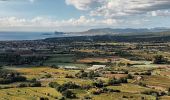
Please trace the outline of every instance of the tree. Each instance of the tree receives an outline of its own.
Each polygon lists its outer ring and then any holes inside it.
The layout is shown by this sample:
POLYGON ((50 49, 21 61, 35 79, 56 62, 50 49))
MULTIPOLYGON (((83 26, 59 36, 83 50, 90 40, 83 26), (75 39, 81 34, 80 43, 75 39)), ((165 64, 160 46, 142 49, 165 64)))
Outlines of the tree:
POLYGON ((71 92, 73 91, 67 90, 63 92, 62 91, 63 96, 67 98, 76 98, 76 97, 75 93, 71 92))
POLYGON ((133 76, 130 74, 128 74, 127 79, 133 79, 133 76))
POLYGON ((30 82, 34 82, 33 83, 37 81, 37 80, 38 79, 34 78, 30 80, 30 82))
POLYGON ((54 64, 50 66, 52 68, 59 69, 58 65, 54 65, 54 64))
POLYGON ((40 97, 39 100, 50 100, 48 98, 44 97, 40 97))
POLYGON ((75 77, 82 78, 87 77, 88 73, 82 70, 74 76, 77 76, 75 77))
POLYGON ((113 78, 108 81, 108 85, 111 85, 118 84, 118 82, 116 78, 113 78))
POLYGON ((127 78, 121 78, 119 79, 113 78, 108 81, 108 85, 113 85, 123 83, 128 83, 127 78))
POLYGON ((100 76, 99 73, 92 71, 90 71, 87 76, 88 78, 93 79, 95 77, 99 77, 100 76))
POLYGON ((2 67, 4 66, 0 65, 0 69, 2 69, 2 67))
POLYGON ((56 82, 50 82, 49 85, 49 87, 54 88, 56 88, 60 86, 61 85, 56 82))
POLYGON ((51 74, 47 74, 46 73, 45 78, 51 78, 53 76, 51 74))
POLYGON ((22 83, 17 86, 19 87, 28 87, 28 84, 24 83, 22 83))
POLYGON ((166 59, 161 55, 156 55, 155 57, 154 55, 153 62, 155 64, 162 64, 167 63, 167 59, 166 59))
POLYGON ((32 87, 41 87, 41 83, 37 81, 37 82, 32 83, 31 86, 32 87))
POLYGON ((71 82, 66 82, 68 83, 64 83, 64 84, 57 87, 56 89, 60 92, 67 91, 65 90, 71 89, 75 89, 80 88, 80 86, 76 84, 71 82))
POLYGON ((93 86, 100 88, 104 87, 104 82, 101 80, 98 81, 93 83, 93 86))

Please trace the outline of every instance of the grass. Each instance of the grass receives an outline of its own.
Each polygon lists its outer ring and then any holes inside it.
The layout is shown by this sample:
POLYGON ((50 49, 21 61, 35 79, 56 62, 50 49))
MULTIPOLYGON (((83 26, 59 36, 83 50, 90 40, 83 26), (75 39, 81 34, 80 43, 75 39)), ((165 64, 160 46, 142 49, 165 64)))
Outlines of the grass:
POLYGON ((77 89, 73 89, 72 92, 75 93, 77 94, 75 95, 79 98, 82 98, 82 99, 83 100, 83 98, 83 97, 87 95, 88 92, 85 90, 77 89))
POLYGON ((154 69, 156 68, 150 67, 114 67, 116 66, 112 67, 112 70, 117 71, 127 70, 128 71, 131 73, 132 73, 139 72, 137 73, 143 72, 154 69))
POLYGON ((170 84, 170 79, 169 78, 158 75, 154 75, 152 76, 146 76, 144 77, 144 81, 141 81, 144 83, 148 85, 160 87, 165 88, 169 88, 170 86, 169 82, 170 84))
POLYGON ((158 99, 160 100, 170 100, 170 96, 163 96, 158 99))
POLYGON ((75 63, 58 63, 54 62, 56 63, 51 63, 48 65, 52 65, 65 66, 73 66, 83 69, 89 67, 87 64, 83 64, 75 63))
POLYGON ((91 80, 87 80, 75 78, 71 79, 73 78, 59 78, 54 81, 59 82, 57 83, 61 84, 69 82, 73 82, 80 85, 90 85, 94 82, 91 80))
POLYGON ((57 63, 70 63, 74 62, 75 58, 74 55, 70 54, 61 54, 63 55, 59 54, 55 54, 52 56, 46 61, 45 62, 44 64, 47 65, 54 65, 52 64, 57 65, 59 64, 57 63))
MULTIPOLYGON (((57 97, 61 97, 61 94, 54 89, 49 87, 48 88, 48 83, 51 82, 56 82, 60 84, 65 84, 63 83, 71 82, 70 81, 83 86, 86 85, 92 85, 93 81, 93 80, 88 79, 70 78, 65 78, 66 74, 75 76, 74 75, 80 70, 74 70, 56 69, 48 67, 23 67, 25 68, 17 67, 19 68, 15 67, 12 68, 7 68, 13 70, 14 70, 20 73, 25 76, 29 79, 35 78, 41 82, 43 86, 44 87, 36 87, 18 88, 0 89, 0 96, 2 100, 36 100, 40 97, 48 97, 49 99, 50 100, 54 100, 56 96, 57 97), (49 74, 52 76, 49 78, 41 78, 46 75, 49 74)), ((152 90, 154 89, 139 86, 134 84, 128 83, 127 84, 123 84, 119 86, 110 86, 106 87, 108 88, 122 91, 119 93, 103 93, 99 95, 93 95, 89 92, 85 90, 80 89, 76 89, 70 90, 77 94, 78 99, 83 99, 84 96, 90 96, 95 100, 105 100, 141 100, 141 98, 144 98, 144 100, 155 100, 155 97, 148 95, 141 94, 141 92, 146 91, 152 90)), ((159 86, 167 88, 170 87, 169 82, 170 84, 170 79, 167 77, 162 76, 158 75, 153 75, 155 76, 144 76, 144 80, 140 81, 148 85, 152 85, 159 86)), ((113 67, 112 70, 127 70, 131 73, 132 72, 137 72, 135 71, 141 72, 149 70, 151 68, 147 68, 143 67, 142 68, 136 67, 113 67)), ((106 82, 108 81, 108 78, 102 77, 97 78, 103 80, 106 82)), ((9 86, 16 85, 18 84, 16 83, 12 83, 14 84, 9 84, 9 86)), ((164 99, 169 97, 160 97, 164 99)))
POLYGON ((32 68, 14 68, 12 69, 20 73, 21 73, 29 79, 33 79, 34 78, 38 79, 42 79, 43 76, 47 74, 50 74, 52 76, 50 80, 50 78, 48 79, 44 79, 44 81, 41 81, 43 85, 44 87, 44 85, 47 86, 49 82, 54 81, 55 81, 61 84, 71 81, 72 82, 74 82, 81 85, 88 85, 92 84, 93 81, 91 80, 87 80, 75 78, 66 78, 64 77, 68 74, 69 75, 73 75, 73 76, 78 72, 80 71, 78 70, 71 70, 57 69, 46 67, 36 67, 32 68))
POLYGON ((82 63, 91 63, 96 62, 103 63, 107 63, 108 62, 107 58, 83 58, 85 59, 81 59, 77 60, 77 62, 82 63))
POLYGON ((78 64, 73 62, 77 59, 76 58, 74 55, 70 54, 61 54, 63 55, 59 54, 54 54, 54 55, 50 57, 47 61, 44 62, 44 65, 49 66, 54 65, 59 66, 57 65, 62 66, 75 66, 81 68, 85 68, 88 66, 85 64, 78 64))
POLYGON ((51 100, 55 100, 55 97, 59 97, 62 95, 54 89, 52 88, 42 87, 38 88, 40 87, 31 88, 33 87, 29 88, 18 88, 2 89, 0 90, 0 94, 1 100, 36 100, 40 97, 46 97, 50 99, 51 100))
MULTIPOLYGON (((34 78, 37 78, 35 79, 40 80, 43 86, 48 86, 48 83, 54 81, 60 81, 58 82, 63 83, 74 80, 74 79, 67 79, 64 77, 68 74, 69 75, 73 75, 73 76, 80 70, 72 70, 56 69, 48 67, 37 67, 29 68, 31 67, 26 68, 26 67, 24 68, 12 68, 12 70, 14 70, 20 73, 24 76, 27 77, 28 80, 30 80, 34 78), (49 74, 51 75, 51 78, 43 78, 46 75, 49 74), (44 80, 42 82, 41 78, 42 79, 44 80)), ((75 81, 77 82, 76 80, 80 80, 79 79, 75 79, 75 81)), ((79 82, 80 83, 81 83, 81 79, 79 82)), ((82 82, 86 82, 85 83, 87 82, 83 81, 82 82)))
POLYGON ((160 70, 156 70, 154 71, 156 75, 161 75, 161 76, 170 78, 170 70, 162 69, 158 69, 160 70))
POLYGON ((95 98, 92 100, 104 100, 102 99, 107 100, 141 100, 142 96, 144 99, 145 100, 156 100, 156 98, 152 96, 139 94, 128 93, 124 93, 122 92, 120 93, 110 93, 104 94, 106 93, 102 94, 93 96, 95 98))
POLYGON ((137 85, 131 84, 122 84, 119 86, 110 86, 106 88, 108 88, 116 90, 120 90, 122 92, 135 93, 140 93, 147 90, 151 90, 151 89, 143 87, 137 85))

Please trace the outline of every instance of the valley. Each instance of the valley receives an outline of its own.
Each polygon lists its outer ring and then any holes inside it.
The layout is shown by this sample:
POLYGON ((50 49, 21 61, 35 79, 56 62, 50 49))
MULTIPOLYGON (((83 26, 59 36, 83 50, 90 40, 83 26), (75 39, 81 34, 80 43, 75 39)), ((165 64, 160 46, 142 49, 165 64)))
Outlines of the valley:
POLYGON ((10 100, 15 98, 15 100, 66 100, 72 99, 77 100, 103 100, 102 97, 106 100, 170 100, 170 86, 170 51, 169 53, 170 46, 169 40, 163 40, 161 36, 156 36, 160 41, 154 38, 152 40, 149 36, 144 37, 146 41, 139 41, 135 38, 143 38, 143 36, 132 36, 130 35, 125 37, 117 36, 87 36, 52 38, 41 40, 13 41, 6 41, 0 42, 0 62, 1 66, 0 73, 0 94, 1 100, 10 100))

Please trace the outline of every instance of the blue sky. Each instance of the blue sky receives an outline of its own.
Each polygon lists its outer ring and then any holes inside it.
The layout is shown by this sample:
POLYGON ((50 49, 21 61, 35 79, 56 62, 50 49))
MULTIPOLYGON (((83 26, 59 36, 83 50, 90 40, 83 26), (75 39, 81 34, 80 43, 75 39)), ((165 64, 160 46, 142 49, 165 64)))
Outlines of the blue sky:
POLYGON ((52 2, 49 2, 49 0, 39 0, 37 1, 31 2, 28 0, 13 0, 9 1, 5 1, 7 2, 1 1, 1 7, 0 5, 1 11, 1 16, 14 16, 27 18, 31 18, 37 16, 52 17, 56 18, 60 20, 65 19, 69 19, 71 17, 79 17, 79 16, 84 13, 78 10, 72 6, 67 6, 64 1, 65 0, 50 0, 52 2))
POLYGON ((170 0, 0 0, 0 31, 73 31, 82 31, 87 30, 93 28, 103 28, 107 27, 114 28, 141 28, 164 27, 170 27, 170 0))

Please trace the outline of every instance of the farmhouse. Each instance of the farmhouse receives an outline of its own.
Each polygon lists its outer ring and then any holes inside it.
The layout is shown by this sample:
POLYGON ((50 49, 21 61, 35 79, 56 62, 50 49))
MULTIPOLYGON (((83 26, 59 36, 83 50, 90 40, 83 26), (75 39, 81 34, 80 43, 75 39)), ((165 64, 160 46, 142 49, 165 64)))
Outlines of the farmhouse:
POLYGON ((94 71, 102 69, 106 67, 106 65, 94 65, 91 67, 86 69, 89 70, 93 70, 94 71))
POLYGON ((77 69, 77 67, 73 66, 66 66, 63 68, 68 69, 77 69))
POLYGON ((79 69, 75 66, 58 66, 61 68, 73 70, 76 70, 79 69))

